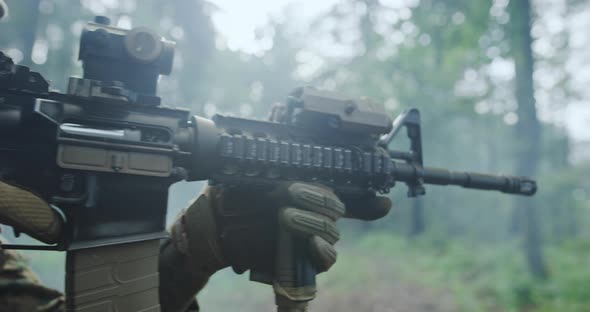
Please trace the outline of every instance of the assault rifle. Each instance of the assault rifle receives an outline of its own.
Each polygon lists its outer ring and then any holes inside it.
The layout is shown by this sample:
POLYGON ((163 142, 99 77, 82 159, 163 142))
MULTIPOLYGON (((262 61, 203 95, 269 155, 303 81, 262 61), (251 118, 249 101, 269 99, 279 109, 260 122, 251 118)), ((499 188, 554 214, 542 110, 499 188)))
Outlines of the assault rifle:
MULTIPOLYGON (((180 180, 209 180, 210 184, 266 186, 285 180, 312 181, 331 187, 339 195, 358 196, 374 192, 387 193, 398 181, 407 184, 409 197, 425 195, 424 184, 456 185, 468 188, 499 191, 511 194, 534 195, 536 183, 528 178, 461 172, 423 166, 420 115, 417 109, 410 109, 392 121, 382 106, 366 100, 354 100, 309 88, 299 88, 289 95, 280 123, 217 115, 210 119, 189 115, 190 110, 163 105, 156 95, 157 78, 171 72, 174 45, 146 28, 127 30, 110 26, 107 18, 99 17, 87 24, 81 37, 79 55, 84 71, 83 78, 70 77, 67 93, 51 92, 48 82, 38 73, 13 63, 6 55, 0 53, 0 179, 30 190, 63 216, 63 223, 32 235, 50 244, 37 246, 3 245, 7 248, 61 250, 67 252, 66 294, 68 311, 141 311, 159 311, 157 264, 159 240, 166 236, 165 221, 169 186, 180 180), (411 144, 408 151, 390 151, 388 145, 404 128, 411 144)), ((305 249, 294 243, 277 246, 281 255, 274 272, 253 272, 253 276, 274 283, 289 291, 315 286, 315 269, 309 264, 305 249)), ((42 205, 35 206, 33 197, 28 217, 42 219, 42 205)))

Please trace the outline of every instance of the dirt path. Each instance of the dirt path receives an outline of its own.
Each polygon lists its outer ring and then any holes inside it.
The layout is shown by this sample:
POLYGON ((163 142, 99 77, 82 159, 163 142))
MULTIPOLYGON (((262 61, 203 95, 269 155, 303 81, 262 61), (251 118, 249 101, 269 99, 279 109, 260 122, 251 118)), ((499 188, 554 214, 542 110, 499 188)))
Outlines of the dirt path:
POLYGON ((328 289, 322 290, 317 299, 313 302, 311 311, 332 312, 344 312, 346 311, 355 312, 453 312, 458 311, 452 294, 444 291, 434 290, 419 284, 392 280, 389 282, 374 282, 364 285, 359 285, 358 291, 348 291, 345 293, 336 293, 328 289))
POLYGON ((319 277, 319 289, 317 298, 312 302, 312 312, 440 312, 454 312, 459 311, 454 295, 449 290, 441 289, 436 289, 424 282, 410 278, 399 264, 401 260, 390 254, 385 254, 381 252, 385 248, 341 248, 338 263, 324 276, 319 277))

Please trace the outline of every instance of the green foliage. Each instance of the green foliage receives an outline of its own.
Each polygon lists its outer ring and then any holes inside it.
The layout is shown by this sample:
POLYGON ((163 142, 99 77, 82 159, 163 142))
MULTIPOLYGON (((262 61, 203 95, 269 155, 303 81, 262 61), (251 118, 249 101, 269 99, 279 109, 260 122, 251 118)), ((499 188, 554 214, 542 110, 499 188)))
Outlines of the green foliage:
POLYGON ((590 289, 586 286, 590 278, 590 269, 585 264, 590 254, 589 242, 571 240, 559 246, 551 246, 546 248, 551 277, 548 281, 541 281, 530 277, 523 257, 519 250, 519 242, 514 241, 488 245, 462 240, 451 241, 429 236, 414 240, 408 240, 382 232, 378 232, 364 237, 345 248, 334 271, 341 274, 329 274, 321 281, 330 287, 337 287, 348 291, 359 280, 377 283, 382 280, 401 280, 407 282, 417 282, 441 289, 450 289, 462 311, 587 311, 590 307, 590 289))

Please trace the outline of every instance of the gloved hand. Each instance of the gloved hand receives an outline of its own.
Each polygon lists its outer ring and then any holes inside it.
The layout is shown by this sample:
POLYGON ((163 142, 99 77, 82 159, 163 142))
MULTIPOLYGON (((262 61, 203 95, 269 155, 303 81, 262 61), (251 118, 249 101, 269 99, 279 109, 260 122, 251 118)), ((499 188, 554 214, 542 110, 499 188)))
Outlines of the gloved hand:
POLYGON ((248 187, 210 187, 181 214, 172 228, 170 241, 162 249, 160 260, 161 288, 161 301, 163 307, 171 307, 169 311, 182 311, 184 306, 172 307, 179 304, 185 304, 206 282, 208 277, 218 270, 230 266, 239 273, 249 270, 261 272, 272 272, 274 265, 277 231, 281 227, 309 241, 309 254, 313 264, 319 273, 327 270, 336 262, 336 252, 333 246, 340 236, 335 223, 342 216, 367 220, 377 219, 387 214, 391 205, 388 198, 371 195, 364 198, 339 198, 329 189, 322 186, 296 182, 279 184, 275 189, 265 192, 260 192, 248 187), (175 288, 174 292, 166 291, 168 283, 175 288))

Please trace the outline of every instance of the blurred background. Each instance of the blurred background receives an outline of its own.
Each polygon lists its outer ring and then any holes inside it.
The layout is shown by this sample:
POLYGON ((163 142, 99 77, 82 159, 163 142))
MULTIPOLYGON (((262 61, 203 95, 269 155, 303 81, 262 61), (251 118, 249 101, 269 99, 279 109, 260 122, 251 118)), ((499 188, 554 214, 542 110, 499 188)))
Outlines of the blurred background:
MULTIPOLYGON (((79 37, 84 24, 96 15, 106 15, 119 27, 149 26, 177 44, 173 74, 160 80, 159 93, 167 105, 188 107, 196 114, 207 117, 220 113, 264 119, 271 104, 283 100, 290 89, 307 84, 353 96, 368 96, 384 103, 391 117, 412 106, 422 109, 425 164, 455 169, 536 176, 541 189, 533 199, 493 193, 429 186, 426 197, 418 200, 406 198, 403 184, 391 193, 396 208, 387 217, 376 222, 343 221, 338 263, 330 272, 319 276, 319 296, 312 304, 312 311, 590 311, 590 138, 590 17, 589 0, 222 0, 139 1, 135 0, 7 0, 11 15, 0 24, 0 48, 17 62, 43 73, 55 89, 64 90, 69 75, 81 75, 81 65, 76 61, 79 37)), ((227 270, 217 274, 198 297, 203 311, 270 311, 274 307, 272 289, 227 270)), ((63 290, 64 254, 51 252, 26 252, 30 262, 46 284, 63 290)), ((202 189, 202 183, 179 183, 171 188, 169 221, 202 189)))

